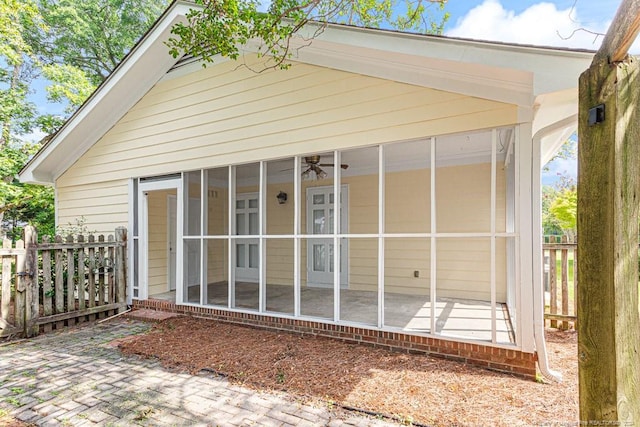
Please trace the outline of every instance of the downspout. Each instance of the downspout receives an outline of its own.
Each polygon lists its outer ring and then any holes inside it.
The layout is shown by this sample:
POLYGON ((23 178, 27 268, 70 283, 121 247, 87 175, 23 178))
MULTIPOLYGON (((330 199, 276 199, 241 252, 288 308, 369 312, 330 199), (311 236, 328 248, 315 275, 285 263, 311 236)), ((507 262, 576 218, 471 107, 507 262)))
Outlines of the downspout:
POLYGON ((546 344, 544 334, 545 330, 544 315, 544 297, 541 274, 543 267, 542 259, 541 222, 541 187, 540 183, 541 159, 541 142, 543 138, 551 133, 575 124, 578 120, 578 115, 574 114, 558 122, 552 124, 537 131, 532 140, 532 176, 537 178, 537 185, 532 185, 532 241, 533 267, 533 303, 534 339, 538 360, 538 365, 543 376, 554 381, 561 382, 562 378, 561 373, 550 369, 547 354, 546 344))

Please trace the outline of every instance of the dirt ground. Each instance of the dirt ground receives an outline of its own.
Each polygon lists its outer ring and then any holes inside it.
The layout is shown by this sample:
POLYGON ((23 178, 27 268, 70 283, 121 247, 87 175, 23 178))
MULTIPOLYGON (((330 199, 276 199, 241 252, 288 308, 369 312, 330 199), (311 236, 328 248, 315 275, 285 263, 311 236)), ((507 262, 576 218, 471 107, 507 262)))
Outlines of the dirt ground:
POLYGON ((563 383, 536 382, 428 356, 403 354, 324 338, 261 330, 202 319, 180 317, 157 323, 149 333, 132 337, 120 343, 120 349, 124 354, 158 358, 165 367, 194 373, 204 370, 226 376, 232 381, 257 389, 285 391, 303 400, 317 400, 379 413, 406 422, 439 426, 514 425, 564 425, 577 422, 578 416, 577 364, 576 354, 577 336, 573 331, 547 331, 547 338, 550 366, 563 374, 563 383))

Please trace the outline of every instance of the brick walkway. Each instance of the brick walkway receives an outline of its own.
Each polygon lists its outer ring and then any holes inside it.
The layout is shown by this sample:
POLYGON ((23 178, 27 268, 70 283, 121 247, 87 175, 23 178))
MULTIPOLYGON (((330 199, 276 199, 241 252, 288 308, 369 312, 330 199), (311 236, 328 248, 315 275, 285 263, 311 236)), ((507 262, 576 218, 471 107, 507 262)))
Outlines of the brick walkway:
POLYGON ((84 426, 95 425, 113 426, 133 425, 290 426, 384 426, 390 423, 351 412, 301 404, 286 394, 262 393, 228 383, 225 379, 211 376, 194 376, 183 373, 174 373, 162 368, 157 361, 122 356, 116 347, 108 344, 116 339, 146 331, 151 325, 142 322, 117 319, 100 325, 91 325, 67 331, 42 335, 34 339, 0 347, 0 408, 20 420, 40 425, 84 426))

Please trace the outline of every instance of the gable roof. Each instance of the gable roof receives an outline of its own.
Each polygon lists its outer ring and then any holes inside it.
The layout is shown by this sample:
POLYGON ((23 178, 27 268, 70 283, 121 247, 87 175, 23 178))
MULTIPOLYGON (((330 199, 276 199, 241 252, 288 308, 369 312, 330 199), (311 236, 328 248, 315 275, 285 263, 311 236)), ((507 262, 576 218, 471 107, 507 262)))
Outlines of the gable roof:
MULTIPOLYGON (((551 153, 577 126, 577 76, 589 66, 594 52, 520 45, 406 33, 330 24, 310 44, 308 40, 320 24, 308 24, 301 36, 292 41, 294 60, 356 73, 518 105, 521 109, 521 122, 533 121, 533 134, 539 131, 544 153, 551 153)), ((167 76, 183 74, 202 68, 199 61, 184 62, 171 56, 165 43, 171 36, 171 29, 177 22, 186 22, 186 15, 195 5, 190 2, 178 0, 173 2, 110 75, 25 166, 18 176, 22 182, 51 184, 88 150, 137 102, 159 81, 167 76)), ((258 43, 251 43, 243 48, 251 53, 257 51, 258 43)))

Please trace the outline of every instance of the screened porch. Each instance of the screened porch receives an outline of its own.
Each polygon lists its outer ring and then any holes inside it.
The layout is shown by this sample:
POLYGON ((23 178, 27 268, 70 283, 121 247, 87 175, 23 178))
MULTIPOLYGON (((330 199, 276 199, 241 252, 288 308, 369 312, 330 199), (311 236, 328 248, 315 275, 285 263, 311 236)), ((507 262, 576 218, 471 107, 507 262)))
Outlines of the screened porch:
POLYGON ((148 259, 146 282, 138 279, 134 286, 134 297, 174 300, 177 304, 208 306, 287 317, 316 319, 320 321, 420 334, 431 334, 503 344, 516 344, 516 235, 515 218, 517 150, 513 127, 349 149, 318 152, 300 156, 181 173, 181 188, 144 193, 150 207, 147 216, 149 235, 146 245, 136 245, 148 259), (172 236, 170 223, 180 221, 172 236))

